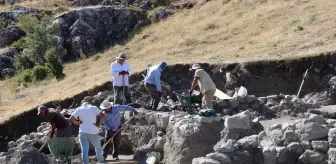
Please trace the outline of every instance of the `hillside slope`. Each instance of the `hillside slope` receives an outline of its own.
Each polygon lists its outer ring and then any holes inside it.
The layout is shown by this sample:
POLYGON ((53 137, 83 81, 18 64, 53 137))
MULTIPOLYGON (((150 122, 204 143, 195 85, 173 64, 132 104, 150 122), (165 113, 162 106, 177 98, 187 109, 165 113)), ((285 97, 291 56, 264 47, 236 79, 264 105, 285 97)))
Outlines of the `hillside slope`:
MULTIPOLYGON (((252 2, 236 2, 225 3, 221 0, 214 0, 202 5, 196 5, 193 9, 180 11, 166 20, 146 28, 126 44, 129 61, 134 72, 145 69, 149 63, 156 64, 163 60, 167 61, 169 64, 195 62, 210 62, 243 61, 267 59, 290 58, 315 54, 336 49, 336 18, 333 13, 336 7, 336 1, 300 0, 252 2)), ((14 80, 12 79, 0 82, 0 122, 16 114, 47 101, 66 98, 110 80, 109 70, 110 64, 120 52, 124 50, 125 46, 116 46, 99 55, 99 60, 91 60, 95 57, 72 64, 67 64, 65 68, 66 78, 59 82, 55 80, 22 90, 23 98, 15 98, 8 88, 14 80)))

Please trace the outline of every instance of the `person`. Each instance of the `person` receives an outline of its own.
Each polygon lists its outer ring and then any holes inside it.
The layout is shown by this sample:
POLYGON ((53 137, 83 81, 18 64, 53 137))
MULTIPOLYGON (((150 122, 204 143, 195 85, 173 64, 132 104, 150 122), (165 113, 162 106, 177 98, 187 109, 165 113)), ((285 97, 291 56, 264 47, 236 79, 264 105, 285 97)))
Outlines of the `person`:
POLYGON ((216 91, 216 86, 211 78, 208 73, 201 68, 199 64, 193 64, 190 70, 193 71, 194 71, 194 77, 191 88, 189 91, 191 95, 193 91, 198 83, 200 90, 202 98, 202 104, 203 108, 212 109, 213 109, 213 105, 212 102, 214 95, 216 91))
POLYGON ((152 66, 148 71, 144 81, 144 84, 147 91, 151 96, 152 97, 151 104, 151 109, 156 110, 160 101, 162 95, 161 82, 160 78, 161 76, 161 72, 166 69, 168 65, 167 64, 166 62, 162 62, 160 65, 156 66, 152 66))
POLYGON ((110 139, 110 138, 114 136, 113 141, 113 146, 111 142, 110 142, 106 145, 103 151, 104 158, 106 159, 109 153, 112 153, 114 149, 114 151, 113 155, 112 155, 114 159, 119 160, 118 155, 119 157, 119 150, 121 138, 121 132, 119 129, 121 128, 120 117, 120 112, 123 111, 133 111, 134 114, 137 114, 137 111, 133 108, 127 105, 113 105, 113 103, 108 101, 109 100, 104 100, 100 106, 100 109, 102 109, 106 119, 104 120, 102 129, 103 128, 105 131, 105 140, 104 144, 106 144, 110 139), (111 151, 108 150, 112 149, 111 150, 111 151))
POLYGON ((70 135, 68 131, 69 125, 69 121, 64 117, 58 111, 53 108, 48 109, 43 105, 42 105, 38 107, 38 111, 37 115, 44 117, 51 125, 51 132, 49 136, 51 138, 55 137, 54 136, 54 135, 57 137, 70 137, 70 135), (56 136, 55 134, 56 132, 56 136))
POLYGON ((104 120, 104 115, 98 107, 91 105, 93 98, 94 97, 88 96, 84 98, 82 106, 81 106, 74 111, 70 117, 70 121, 74 124, 79 126, 79 140, 82 152, 82 156, 83 164, 89 164, 89 160, 88 156, 89 150, 89 143, 90 143, 94 146, 98 162, 100 163, 104 163, 104 159, 101 146, 100 137, 98 134, 99 129, 101 126, 104 120), (99 119, 99 121, 97 121, 97 116, 99 119))
POLYGON ((118 59, 111 64, 111 69, 110 69, 113 79, 113 88, 115 97, 114 98, 114 104, 120 104, 124 105, 125 102, 121 100, 121 92, 123 92, 127 104, 131 103, 131 97, 129 93, 129 75, 131 71, 130 67, 127 61, 126 62, 126 57, 125 53, 120 53, 120 55, 116 58, 118 59))

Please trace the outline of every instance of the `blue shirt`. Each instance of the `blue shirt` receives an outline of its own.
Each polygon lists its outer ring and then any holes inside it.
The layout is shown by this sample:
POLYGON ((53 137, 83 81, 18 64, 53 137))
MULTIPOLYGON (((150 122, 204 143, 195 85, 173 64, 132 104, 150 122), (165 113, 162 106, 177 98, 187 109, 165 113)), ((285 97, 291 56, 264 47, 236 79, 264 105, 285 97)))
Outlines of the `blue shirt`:
POLYGON ((103 129, 107 130, 116 131, 119 129, 121 123, 120 122, 120 112, 123 111, 131 111, 135 110, 131 107, 126 105, 116 105, 112 106, 112 111, 110 112, 105 112, 104 110, 103 114, 105 115, 105 119, 103 123, 103 129))
POLYGON ((149 84, 152 84, 156 86, 156 89, 159 93, 161 90, 161 83, 160 78, 162 69, 158 66, 155 66, 151 67, 147 73, 147 75, 145 79, 145 82, 149 84))

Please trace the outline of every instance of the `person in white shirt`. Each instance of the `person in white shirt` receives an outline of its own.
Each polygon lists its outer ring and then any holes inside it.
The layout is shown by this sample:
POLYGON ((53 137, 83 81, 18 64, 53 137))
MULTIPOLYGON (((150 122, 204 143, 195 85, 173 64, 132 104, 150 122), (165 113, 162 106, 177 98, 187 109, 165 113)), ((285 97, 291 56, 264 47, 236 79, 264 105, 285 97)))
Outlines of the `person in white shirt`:
POLYGON ((198 83, 200 89, 201 95, 202 96, 203 94, 202 100, 203 108, 212 109, 213 109, 213 105, 212 103, 214 95, 216 91, 216 86, 210 76, 207 72, 203 70, 199 64, 193 64, 191 69, 189 70, 194 71, 194 79, 192 83, 191 89, 189 90, 190 94, 192 93, 195 88, 197 83, 198 83))
POLYGON ((110 71, 113 78, 114 99, 114 104, 125 105, 125 102, 121 100, 121 92, 125 92, 123 93, 126 99, 126 102, 127 104, 132 103, 131 97, 129 93, 129 75, 131 71, 130 67, 126 60, 126 55, 123 53, 122 53, 117 57, 117 60, 112 63, 110 71))
POLYGON ((82 152, 82 156, 83 164, 89 164, 89 160, 88 156, 90 143, 94 146, 96 153, 97 159, 99 163, 104 163, 104 158, 102 149, 101 145, 100 136, 98 135, 99 129, 101 126, 104 120, 104 115, 101 110, 97 107, 90 104, 93 100, 93 98, 89 96, 88 96, 84 98, 82 106, 81 106, 75 110, 73 114, 71 115, 70 120, 73 124, 78 125, 79 125, 79 139, 82 152), (97 117, 99 117, 99 121, 97 124, 97 117))

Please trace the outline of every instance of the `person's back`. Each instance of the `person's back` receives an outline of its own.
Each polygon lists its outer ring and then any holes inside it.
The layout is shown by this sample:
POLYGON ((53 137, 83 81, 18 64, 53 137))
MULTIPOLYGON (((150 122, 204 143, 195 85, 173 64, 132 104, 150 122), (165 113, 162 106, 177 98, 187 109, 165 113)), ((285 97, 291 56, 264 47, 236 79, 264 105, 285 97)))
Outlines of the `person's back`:
POLYGON ((202 69, 197 69, 195 73, 195 77, 198 77, 199 78, 198 83, 200 87, 201 91, 201 93, 204 93, 211 90, 215 90, 216 88, 216 86, 208 73, 202 69))
POLYGON ((69 123, 67 119, 60 114, 57 110, 53 109, 49 109, 48 112, 46 119, 52 124, 53 123, 55 123, 56 127, 58 130, 63 129, 65 129, 69 127, 69 123))
POLYGON ((150 84, 155 84, 155 77, 160 77, 161 73, 159 69, 159 66, 154 66, 150 67, 147 71, 149 72, 147 72, 147 76, 145 78, 145 82, 149 83, 150 84))
POLYGON ((92 134, 97 134, 99 130, 96 126, 97 119, 97 115, 101 112, 99 108, 95 106, 89 104, 85 104, 78 108, 77 108, 73 115, 73 116, 82 121, 82 122, 79 127, 79 132, 83 133, 92 134))

